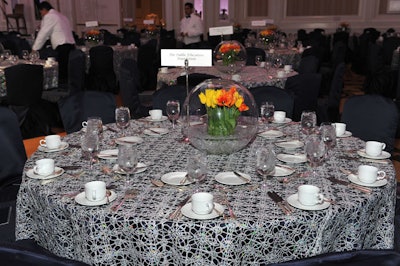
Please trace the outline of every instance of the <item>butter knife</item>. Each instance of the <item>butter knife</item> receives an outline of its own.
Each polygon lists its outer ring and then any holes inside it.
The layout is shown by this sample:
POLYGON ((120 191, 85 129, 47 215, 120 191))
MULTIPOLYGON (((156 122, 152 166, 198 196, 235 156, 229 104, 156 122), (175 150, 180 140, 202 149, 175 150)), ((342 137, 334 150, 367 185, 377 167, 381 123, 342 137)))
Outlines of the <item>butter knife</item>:
POLYGON ((286 215, 289 215, 291 212, 291 210, 287 208, 283 202, 283 200, 280 196, 273 192, 269 191, 268 193, 267 191, 268 196, 277 204, 286 215))
POLYGON ((233 171, 234 174, 241 179, 247 183, 251 181, 250 180, 238 172, 237 171, 233 171))
POLYGON ((368 194, 372 192, 372 190, 370 188, 359 185, 352 183, 349 181, 340 180, 334 177, 330 177, 328 178, 332 183, 339 184, 355 189, 356 189, 360 191, 368 194))
POLYGON ((169 215, 169 219, 175 219, 179 214, 182 208, 191 198, 191 196, 187 196, 184 200, 179 203, 177 209, 174 211, 169 215))

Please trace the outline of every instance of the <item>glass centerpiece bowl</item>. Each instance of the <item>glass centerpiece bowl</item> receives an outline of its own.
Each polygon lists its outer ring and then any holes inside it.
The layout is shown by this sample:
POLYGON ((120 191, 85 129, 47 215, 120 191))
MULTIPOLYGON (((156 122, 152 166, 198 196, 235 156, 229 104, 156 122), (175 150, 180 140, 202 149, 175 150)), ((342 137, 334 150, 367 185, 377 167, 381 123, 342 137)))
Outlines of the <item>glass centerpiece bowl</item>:
POLYGON ((91 29, 85 33, 85 46, 91 47, 99 45, 102 45, 104 41, 104 37, 102 32, 96 29, 91 29))
POLYGON ((206 152, 210 154, 229 154, 237 151, 247 146, 250 141, 254 138, 257 132, 257 128, 258 110, 252 94, 244 87, 229 80, 215 79, 208 79, 198 85, 190 92, 185 101, 182 111, 182 118, 187 136, 191 144, 198 149, 206 152))
POLYGON ((236 41, 223 41, 218 44, 213 53, 213 64, 219 71, 230 74, 234 74, 237 73, 246 65, 247 55, 245 47, 240 43, 236 41))

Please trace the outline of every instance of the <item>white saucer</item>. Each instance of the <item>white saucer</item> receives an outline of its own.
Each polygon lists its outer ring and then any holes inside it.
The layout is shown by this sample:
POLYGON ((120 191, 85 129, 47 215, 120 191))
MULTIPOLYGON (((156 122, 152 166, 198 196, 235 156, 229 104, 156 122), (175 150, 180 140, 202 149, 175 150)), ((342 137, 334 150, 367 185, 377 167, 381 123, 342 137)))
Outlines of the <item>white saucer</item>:
POLYGON ((367 154, 366 155, 365 149, 361 149, 363 150, 358 150, 357 153, 362 157, 370 159, 387 159, 391 157, 390 153, 386 152, 387 151, 382 151, 381 155, 377 156, 371 156, 367 154))
POLYGON ((275 174, 274 172, 273 176, 278 177, 287 176, 292 174, 296 171, 294 169, 288 166, 275 166, 275 174))
POLYGON ((145 134, 151 136, 160 136, 168 133, 170 131, 166 128, 148 128, 150 129, 146 129, 142 132, 145 134))
MULTIPOLYGON (((103 125, 102 128, 103 131, 107 130, 107 127, 103 125)), ((82 127, 81 131, 82 130, 84 132, 86 132, 86 127, 82 127)))
POLYGON ((85 196, 85 192, 82 192, 75 196, 75 200, 78 204, 86 206, 98 206, 103 205, 109 203, 113 201, 117 198, 117 194, 112 190, 109 190, 111 194, 108 198, 106 196, 103 200, 99 201, 91 201, 87 200, 85 196))
POLYGON ((214 203, 214 207, 213 211, 209 214, 201 215, 197 214, 192 211, 192 203, 188 203, 181 208, 181 213, 185 216, 189 218, 200 220, 214 219, 215 218, 219 217, 224 211, 224 206, 221 205, 217 203, 214 203), (218 212, 216 211, 217 209, 218 211, 218 212))
POLYGON ((171 173, 164 174, 161 178, 162 181, 167 184, 174 185, 187 185, 193 183, 189 178, 186 178, 185 182, 182 184, 180 183, 187 173, 188 172, 169 172, 171 173))
POLYGON ((55 152, 64 150, 69 147, 69 144, 66 142, 61 142, 61 144, 59 148, 53 149, 48 149, 48 148, 44 146, 40 146, 39 144, 38 149, 39 151, 48 152, 55 152))
POLYGON ((249 180, 248 182, 245 181, 232 172, 221 172, 215 176, 215 180, 220 183, 228 185, 240 185, 249 183, 251 181, 251 177, 247 174, 239 172, 243 177, 249 180))
POLYGON ((280 122, 278 122, 274 120, 273 119, 272 123, 279 124, 284 124, 289 123, 293 120, 289 118, 285 118, 284 121, 280 122))
POLYGON ((352 133, 349 131, 345 131, 344 134, 340 135, 342 136, 336 136, 339 138, 344 138, 352 136, 352 133))
POLYGON ((115 143, 122 145, 125 144, 139 144, 143 142, 143 138, 136 136, 125 136, 127 137, 123 137, 115 139, 115 143))
POLYGON ((278 154, 277 157, 280 160, 287 163, 302 163, 307 162, 307 158, 305 154, 298 154, 294 155, 288 154, 278 154))
POLYGON ((258 133, 259 136, 269 139, 277 138, 283 136, 283 132, 276 130, 269 130, 262 132, 258 133))
MULTIPOLYGON (((137 165, 138 169, 134 172, 131 173, 133 174, 140 173, 146 171, 147 169, 147 165, 143 163, 140 163, 140 161, 137 165)), ((127 174, 127 173, 119 168, 118 164, 115 164, 112 169, 115 173, 120 174, 127 174)))
POLYGON ((291 140, 293 141, 288 141, 278 142, 274 144, 277 146, 286 149, 294 149, 299 148, 304 146, 304 143, 302 141, 296 140, 291 140))
POLYGON ((165 121, 169 118, 167 116, 163 116, 159 119, 152 119, 151 116, 149 116, 145 118, 147 121, 156 122, 160 122, 165 121))
POLYGON ((330 203, 325 201, 323 203, 315 205, 310 206, 301 204, 298 200, 298 195, 297 193, 292 195, 287 198, 287 202, 292 206, 299 209, 306 210, 322 210, 328 208, 330 205, 330 203))
POLYGON ((365 183, 360 181, 356 175, 352 174, 351 173, 348 177, 348 178, 351 182, 362 186, 369 187, 378 187, 386 185, 388 182, 386 178, 379 180, 378 180, 373 183, 365 183))
POLYGON ((114 160, 118 159, 118 149, 111 149, 109 150, 104 150, 99 152, 97 156, 98 158, 110 160, 114 160))
POLYGON ((51 179, 60 176, 65 172, 63 168, 57 167, 55 167, 54 173, 46 176, 43 176, 35 173, 33 169, 28 170, 26 173, 27 176, 31 178, 36 179, 42 180, 51 179))

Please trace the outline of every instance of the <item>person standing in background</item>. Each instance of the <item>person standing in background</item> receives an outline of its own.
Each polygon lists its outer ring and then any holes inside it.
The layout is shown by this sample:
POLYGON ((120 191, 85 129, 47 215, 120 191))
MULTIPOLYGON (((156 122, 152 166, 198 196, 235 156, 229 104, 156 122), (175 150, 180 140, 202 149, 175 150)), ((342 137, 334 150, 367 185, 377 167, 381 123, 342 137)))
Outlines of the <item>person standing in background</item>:
POLYGON ((49 38, 53 49, 57 51, 57 58, 59 69, 59 84, 67 83, 68 71, 68 60, 69 54, 71 50, 75 49, 75 42, 72 31, 70 23, 67 17, 66 17, 57 11, 52 7, 50 3, 45 1, 38 4, 38 8, 42 17, 41 26, 33 45, 32 50, 36 51, 42 48, 42 47, 49 38))
POLYGON ((203 24, 201 18, 193 13, 194 9, 193 3, 185 3, 185 17, 181 19, 180 28, 180 34, 183 39, 184 48, 194 49, 199 48, 201 40, 201 36, 203 33, 203 24))

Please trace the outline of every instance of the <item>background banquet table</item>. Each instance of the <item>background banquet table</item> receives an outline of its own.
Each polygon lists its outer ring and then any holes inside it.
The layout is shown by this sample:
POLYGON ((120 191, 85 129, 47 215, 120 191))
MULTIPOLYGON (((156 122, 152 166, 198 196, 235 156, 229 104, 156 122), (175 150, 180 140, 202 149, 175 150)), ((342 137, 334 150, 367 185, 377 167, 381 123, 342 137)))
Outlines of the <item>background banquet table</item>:
POLYGON ((282 66, 283 65, 292 65, 293 69, 297 69, 299 65, 301 58, 302 53, 300 53, 297 49, 277 48, 275 48, 272 53, 270 50, 265 50, 265 61, 270 61, 268 62, 274 63, 277 58, 281 59, 282 66))
MULTIPOLYGON (((280 69, 272 68, 267 71, 265 68, 254 66, 246 66, 238 73, 237 73, 240 77, 240 81, 235 81, 249 89, 254 87, 265 86, 274 86, 284 88, 287 77, 292 76, 298 74, 294 70, 287 74, 286 74, 284 78, 277 78, 277 71, 284 69, 280 69)), ((157 89, 159 89, 165 85, 173 85, 177 83, 177 78, 180 76, 185 75, 184 69, 180 68, 169 68, 168 73, 164 73, 158 72, 157 81, 157 89)), ((216 67, 193 67, 189 69, 189 73, 198 73, 212 75, 217 76, 224 79, 232 80, 232 75, 218 71, 216 67)))
MULTIPOLYGON (((183 142, 180 128, 172 129, 169 122, 151 123, 145 119, 131 122, 127 135, 140 135, 144 141, 135 146, 140 161, 149 165, 145 172, 132 175, 130 187, 138 189, 137 197, 126 201, 117 212, 109 210, 113 203, 95 207, 80 206, 67 194, 82 191, 85 183, 94 180, 103 180, 116 186, 114 190, 120 199, 127 188, 124 178, 118 180, 117 175, 103 172, 104 167, 112 168, 116 161, 101 160, 94 165, 94 170, 88 170, 88 161, 81 159, 79 144, 82 131, 68 135, 62 139, 71 146, 63 151, 48 153, 39 150, 27 161, 24 173, 32 168, 36 159, 47 157, 54 158, 58 166, 80 166, 79 170, 70 170, 50 183, 44 184, 39 180, 24 177, 17 199, 16 239, 34 238, 42 246, 61 256, 77 259, 93 265, 257 265, 290 260, 327 252, 357 249, 393 249, 394 229, 393 225, 395 201, 395 172, 391 163, 369 163, 387 172, 388 185, 374 188, 370 195, 345 186, 331 183, 326 177, 334 176, 345 181, 347 176, 338 171, 339 166, 354 172, 362 162, 356 151, 364 146, 364 142, 354 137, 340 138, 332 154, 321 167, 317 167, 317 176, 295 177, 288 184, 279 183, 277 177, 267 181, 267 190, 273 190, 285 198, 295 193, 299 184, 308 183, 320 187, 325 196, 337 201, 326 209, 317 211, 308 211, 297 209, 290 215, 285 215, 260 186, 262 180, 255 172, 254 152, 259 146, 272 145, 275 141, 258 136, 247 148, 230 155, 208 155, 208 173, 206 181, 200 184, 200 189, 214 194, 216 201, 226 206, 221 200, 226 196, 237 218, 229 219, 229 211, 225 210, 228 220, 221 216, 211 220, 194 220, 184 217, 174 220, 167 219, 182 200, 192 193, 193 185, 177 187, 170 185, 155 187, 150 179, 158 179, 164 174, 174 171, 185 171, 187 158, 194 150, 192 146, 183 142), (233 186, 219 184, 214 178, 220 172, 234 170, 249 174, 252 179, 249 184, 233 186), (143 130, 150 126, 170 128, 168 134, 156 137, 142 134, 143 130)), ((100 150, 116 148, 114 139, 121 134, 105 129, 100 150)), ((289 138, 299 137, 304 140, 304 135, 298 132, 299 125, 294 123, 278 127, 289 138)), ((308 164, 291 164, 298 174, 309 171, 308 164)), ((284 149, 274 146, 276 153, 282 153, 284 149)))

